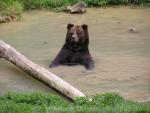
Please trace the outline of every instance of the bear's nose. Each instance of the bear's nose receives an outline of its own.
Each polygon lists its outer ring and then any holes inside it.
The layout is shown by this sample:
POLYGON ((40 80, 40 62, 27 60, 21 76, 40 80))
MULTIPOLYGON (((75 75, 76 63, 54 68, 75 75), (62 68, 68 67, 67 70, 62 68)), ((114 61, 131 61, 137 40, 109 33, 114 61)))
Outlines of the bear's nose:
POLYGON ((73 39, 74 37, 74 39, 78 36, 74 33, 72 36, 73 39))
POLYGON ((75 38, 73 37, 71 37, 71 40, 75 40, 75 38))

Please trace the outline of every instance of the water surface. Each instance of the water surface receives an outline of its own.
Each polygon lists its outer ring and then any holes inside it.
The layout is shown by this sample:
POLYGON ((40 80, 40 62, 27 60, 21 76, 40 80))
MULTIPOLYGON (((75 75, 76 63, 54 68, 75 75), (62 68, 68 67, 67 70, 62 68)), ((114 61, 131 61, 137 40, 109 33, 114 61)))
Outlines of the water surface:
MULTIPOLYGON (((99 93, 115 91, 118 92, 128 99, 137 100, 145 100, 150 99, 150 20, 150 8, 138 8, 132 9, 127 7, 115 8, 110 8, 88 9, 86 14, 80 15, 73 15, 62 13, 58 13, 43 11, 35 11, 27 12, 23 14, 24 19, 23 21, 4 24, 0 24, 0 39, 11 45, 28 58, 34 62, 44 67, 68 82, 83 92, 88 95, 93 95, 99 93), (88 24, 89 28, 90 40, 90 51, 94 59, 95 65, 95 69, 91 71, 87 71, 83 66, 62 66, 52 69, 48 68, 49 63, 53 60, 62 46, 65 40, 66 31, 66 27, 68 23, 82 24, 83 23, 88 24), (132 27, 136 27, 137 33, 131 33, 127 31, 132 27)), ((48 87, 36 80, 14 66, 10 63, 6 61, 1 59, 0 62, 0 95, 1 95, 9 91, 30 92, 35 91, 51 92, 54 93, 54 91, 48 87)))

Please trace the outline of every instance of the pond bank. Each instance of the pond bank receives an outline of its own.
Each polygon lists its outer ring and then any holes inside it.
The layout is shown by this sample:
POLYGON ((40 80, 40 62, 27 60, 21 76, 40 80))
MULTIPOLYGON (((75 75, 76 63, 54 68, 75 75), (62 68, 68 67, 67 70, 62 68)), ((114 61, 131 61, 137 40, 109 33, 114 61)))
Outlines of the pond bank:
MULTIPOLYGON (((39 10, 48 10, 58 12, 65 12, 66 8, 69 6, 71 6, 81 1, 79 0, 45 0, 3 0, 5 1, 0 1, 0 23, 6 22, 10 22, 12 20, 19 20, 21 19, 21 15, 23 12, 24 11, 30 11, 35 9, 39 10)), ((82 2, 84 2, 88 8, 93 7, 103 7, 118 6, 122 5, 123 6, 128 6, 126 5, 133 7, 137 6, 139 7, 143 6, 145 7, 150 6, 150 4, 149 0, 93 0, 95 1, 87 0, 82 0, 82 2)))
MULTIPOLYGON (((149 86, 150 76, 149 78, 150 73, 149 68, 150 70, 150 31, 149 27, 150 23, 150 9, 148 8, 141 9, 137 8, 136 9, 132 9, 128 7, 122 7, 118 8, 95 8, 87 9, 87 13, 83 15, 73 15, 62 13, 58 13, 46 11, 35 11, 27 12, 23 14, 24 20, 19 22, 15 22, 7 24, 0 24, 0 39, 6 42, 16 48, 20 52, 26 56, 31 60, 43 66, 60 77, 68 82, 83 92, 88 95, 93 95, 97 93, 108 92, 113 91, 118 92, 122 95, 127 99, 138 100, 148 100, 150 97, 150 91, 149 86), (58 52, 62 46, 64 42, 66 33, 66 27, 67 23, 73 23, 80 24, 84 23, 88 24, 89 28, 90 40, 90 50, 95 62, 95 69, 92 71, 87 71, 81 66, 73 66, 69 67, 65 66, 61 66, 57 68, 52 69, 48 68, 49 63, 51 62, 58 52), (135 27, 139 33, 132 33, 128 32, 128 28, 135 27)), ((11 64, 3 60, 0 60, 0 93, 1 95, 9 91, 28 92, 39 91, 56 93, 49 88, 38 81, 30 77, 26 74, 11 64)))
POLYGON ((0 96, 0 113, 10 113, 8 112, 15 113, 48 113, 52 112, 59 113, 94 113, 103 113, 101 112, 110 113, 124 113, 122 112, 129 113, 149 113, 150 111, 150 104, 148 103, 141 103, 125 100, 119 94, 115 93, 105 93, 100 95, 92 96, 91 95, 92 101, 88 101, 90 100, 87 98, 78 98, 74 103, 68 102, 55 95, 48 94, 42 93, 11 93, 13 92, 3 95, 5 96, 0 96))

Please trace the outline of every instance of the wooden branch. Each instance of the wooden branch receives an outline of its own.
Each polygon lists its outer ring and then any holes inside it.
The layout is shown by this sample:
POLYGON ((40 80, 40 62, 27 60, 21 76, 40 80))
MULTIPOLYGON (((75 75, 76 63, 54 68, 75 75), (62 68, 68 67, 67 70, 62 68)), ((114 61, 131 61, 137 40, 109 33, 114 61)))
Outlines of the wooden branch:
POLYGON ((55 89, 68 98, 72 100, 74 100, 78 97, 85 97, 85 95, 81 92, 72 86, 68 83, 63 80, 47 70, 40 66, 27 59, 26 57, 18 52, 13 48, 11 46, 0 40, 0 56, 5 59, 11 62, 18 67, 30 75, 44 83, 50 87, 54 88, 55 89))

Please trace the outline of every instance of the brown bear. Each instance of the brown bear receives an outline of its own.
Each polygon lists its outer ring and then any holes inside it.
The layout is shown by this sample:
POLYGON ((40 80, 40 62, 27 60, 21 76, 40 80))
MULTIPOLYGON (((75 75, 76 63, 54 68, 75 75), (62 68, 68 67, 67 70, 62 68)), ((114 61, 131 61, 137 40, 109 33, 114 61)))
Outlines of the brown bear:
POLYGON ((80 25, 68 24, 67 29, 67 31, 65 43, 60 51, 56 57, 52 62, 49 67, 55 67, 61 65, 76 65, 78 64, 83 65, 89 70, 94 68, 94 63, 89 51, 88 47, 89 43, 88 26, 86 24, 80 25))

